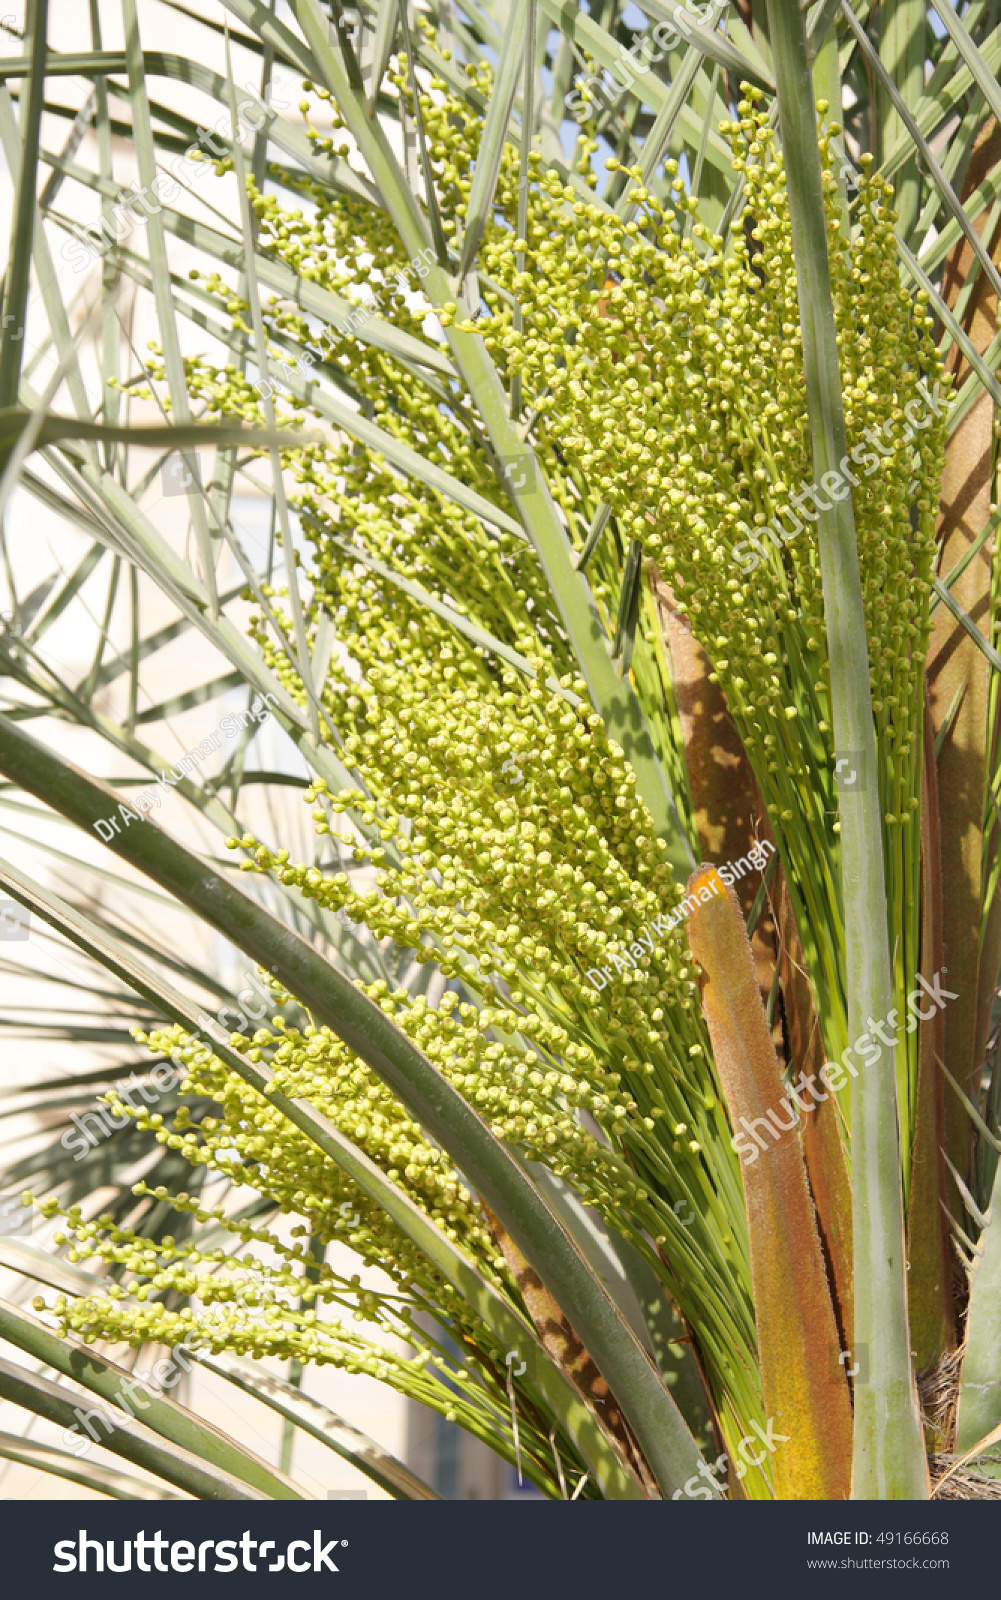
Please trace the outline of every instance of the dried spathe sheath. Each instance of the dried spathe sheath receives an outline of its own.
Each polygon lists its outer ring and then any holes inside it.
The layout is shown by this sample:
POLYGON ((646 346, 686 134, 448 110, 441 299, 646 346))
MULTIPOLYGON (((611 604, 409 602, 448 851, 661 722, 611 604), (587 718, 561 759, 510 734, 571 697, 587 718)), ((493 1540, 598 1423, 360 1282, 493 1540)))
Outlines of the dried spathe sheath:
MULTIPOLYGON (((752 1282, 765 1406, 779 1433, 787 1437, 773 1457, 777 1497, 785 1499, 841 1499, 851 1492, 852 1410, 813 1206, 808 1187, 798 1131, 793 1121, 787 1132, 772 1131, 758 1161, 741 1165, 748 1225, 752 1282)), ((698 902, 689 920, 689 948, 703 969, 702 1003, 725 1099, 734 1125, 744 1116, 752 1125, 774 1106, 788 1104, 754 975, 750 948, 736 895, 723 885, 714 867, 703 865, 689 879, 688 894, 698 902)))

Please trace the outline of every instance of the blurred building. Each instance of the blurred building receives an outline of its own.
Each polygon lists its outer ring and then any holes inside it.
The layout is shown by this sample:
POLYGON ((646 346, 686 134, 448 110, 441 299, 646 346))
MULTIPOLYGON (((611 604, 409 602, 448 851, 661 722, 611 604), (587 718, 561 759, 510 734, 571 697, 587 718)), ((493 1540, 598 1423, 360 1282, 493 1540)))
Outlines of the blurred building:
POLYGON ((526 1480, 520 1486, 516 1468, 457 1425, 416 1402, 408 1401, 406 1405, 406 1464, 446 1500, 544 1500, 545 1496, 526 1480))

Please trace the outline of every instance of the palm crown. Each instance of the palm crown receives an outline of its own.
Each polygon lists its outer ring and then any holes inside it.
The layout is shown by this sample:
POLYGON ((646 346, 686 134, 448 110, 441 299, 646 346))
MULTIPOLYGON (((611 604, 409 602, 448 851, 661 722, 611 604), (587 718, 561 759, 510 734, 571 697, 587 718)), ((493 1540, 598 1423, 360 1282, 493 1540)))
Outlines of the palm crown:
MULTIPOLYGON (((167 1345, 283 1413, 289 1442, 276 1469, 158 1391, 136 1432, 101 1442, 190 1494, 292 1496, 291 1437, 310 1420, 298 1384, 308 1362, 369 1373, 480 1436, 551 1497, 897 1498, 997 1493, 988 1452, 1001 1420, 996 1324, 1001 1237, 990 1220, 999 1131, 992 1023, 999 963, 994 504, 998 23, 993 4, 649 6, 641 37, 615 5, 569 14, 550 0, 427 8, 294 2, 288 24, 254 0, 231 0, 202 26, 215 67, 143 46, 146 8, 123 0, 122 47, 56 54, 50 6, 32 0, 0 119, 15 184, 0 359, 7 500, 15 485, 64 519, 67 566, 26 593, 11 548, 0 752, 4 806, 95 831, 118 860, 73 895, 45 887, 45 843, 0 871, 6 892, 85 958, 94 1012, 116 1043, 131 1026, 137 1094, 90 1075, 122 1161, 82 1124, 9 1169, 53 1227, 48 1254, 0 1239, 0 1259, 45 1292, 0 1308, 0 1332, 26 1354, 0 1395, 65 1426, 80 1386, 118 1404, 127 1349, 167 1345), (178 694, 142 710, 144 662, 177 639, 197 640, 207 669, 178 694), (74 684, 48 646, 89 595, 102 613, 91 668, 74 684), (200 737, 168 768, 152 730, 197 707, 200 737), (337 1239, 386 1275, 378 1292, 326 1259, 337 1239), (214 933, 241 957, 240 984, 191 952, 214 933), (163 524, 164 460, 188 514, 184 547, 163 524), (286 735, 274 768, 251 765, 257 732, 272 719, 286 735), (138 885, 154 885, 165 921, 133 937, 138 885), (215 102, 211 127, 175 108, 172 80, 215 102), (87 770, 65 757, 58 722, 87 733, 87 770), (68 71, 91 95, 48 103, 46 83, 68 71), (264 538, 247 537, 239 495, 269 509, 264 538), (276 70, 302 81, 300 108, 276 106, 276 70), (127 140, 138 182, 124 190, 111 136, 127 140), (289 1380, 263 1379, 248 1357, 291 1360, 289 1380), (139 307, 158 334, 141 355, 129 325, 139 307), (85 330, 98 331, 99 371, 82 359, 85 330)), ((432 1494, 401 1464, 327 1414, 319 1433, 396 1496, 432 1494)), ((80 1103, 76 1083, 52 1079, 37 1094, 57 1121, 80 1103)), ((113 1494, 122 1475, 89 1466, 86 1480, 113 1494)))

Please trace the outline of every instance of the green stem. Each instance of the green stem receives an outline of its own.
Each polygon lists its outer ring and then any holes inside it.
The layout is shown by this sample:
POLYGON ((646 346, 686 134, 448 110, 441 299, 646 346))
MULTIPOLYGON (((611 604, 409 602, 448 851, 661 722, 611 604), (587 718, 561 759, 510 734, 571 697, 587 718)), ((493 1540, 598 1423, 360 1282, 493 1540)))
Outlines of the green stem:
POLYGON ((34 0, 29 5, 26 33, 30 38, 30 60, 28 90, 22 113, 22 154, 17 179, 17 194, 3 304, 2 341, 0 348, 0 406, 12 406, 17 402, 25 340, 25 330, 35 217, 37 168, 46 65, 47 0, 34 0))
MULTIPOLYGON (((853 1497, 859 1499, 926 1499, 929 1491, 916 1389, 910 1358, 897 1098, 891 1046, 888 1057, 851 1080, 851 1133, 855 1291, 855 1345, 867 1349, 870 1381, 855 1390, 853 1497)), ((887 1019, 893 1006, 885 876, 866 630, 852 502, 848 497, 820 514, 818 534, 829 645, 832 711, 836 751, 862 763, 860 790, 840 793, 841 851, 849 1038, 863 1035, 871 1019, 887 1019)), ((790 0, 766 0, 777 85, 797 278, 815 483, 846 455, 846 436, 827 247, 826 222, 814 100, 803 14, 790 0)))

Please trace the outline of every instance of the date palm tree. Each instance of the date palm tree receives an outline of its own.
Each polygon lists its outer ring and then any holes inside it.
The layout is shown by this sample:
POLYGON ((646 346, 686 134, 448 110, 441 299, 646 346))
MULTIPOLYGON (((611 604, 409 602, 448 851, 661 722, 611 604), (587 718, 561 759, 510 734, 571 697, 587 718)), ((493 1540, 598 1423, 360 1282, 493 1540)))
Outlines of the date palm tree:
MULTIPOLYGON (((38 1035, 124 1045, 141 1099, 107 1069, 38 1085, 36 1107, 54 1138, 7 1173, 48 1223, 46 1252, 0 1237, 0 1258, 38 1292, 0 1307, 0 1332, 26 1360, 0 1366, 0 1396, 68 1429, 81 1389, 120 1408, 130 1353, 155 1345, 200 1363, 285 1418, 286 1446, 276 1469, 160 1391, 102 1442, 166 1486, 212 1497, 295 1497, 290 1442, 304 1428, 400 1498, 434 1497, 412 1472, 299 1392, 309 1362, 370 1374, 478 1436, 552 1498, 911 1498, 998 1495, 991 1450, 1000 1436, 997 999, 1001 944, 995 444, 1001 16, 994 0, 663 5, 568 10, 551 0, 359 3, 226 1, 204 19, 176 0, 123 0, 120 34, 59 52, 56 4, 29 0, 18 55, 0 63, 0 135, 14 180, 0 350, 1 505, 42 504, 60 540, 41 581, 8 525, 0 753, 4 888, 65 961, 72 1019, 38 1035), (90 839, 86 871, 54 890, 56 818, 90 839), (156 655, 182 640, 184 684, 153 702, 156 655), (337 1240, 385 1275, 376 1291, 326 1257, 337 1240), (198 33, 189 56, 147 47, 166 18, 198 33), (88 670, 67 672, 56 644, 93 627, 88 670), (166 730, 179 717, 200 734, 168 766, 166 730), (261 1357, 291 1362, 288 1380, 261 1374, 261 1357)), ((9 1437, 0 1452, 119 1494, 139 1480, 9 1437)))

